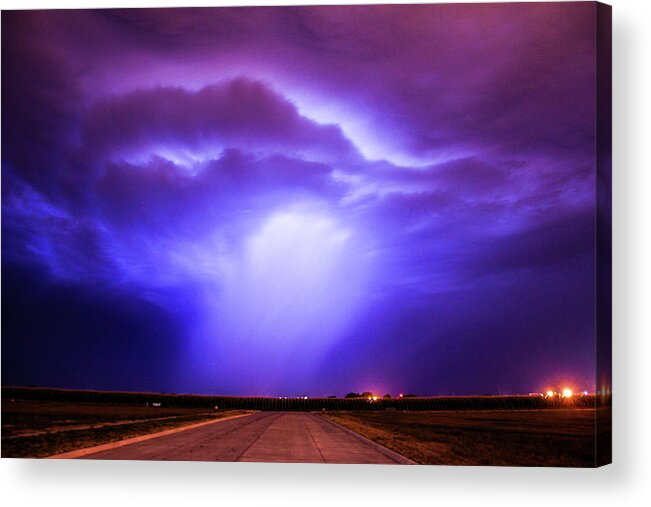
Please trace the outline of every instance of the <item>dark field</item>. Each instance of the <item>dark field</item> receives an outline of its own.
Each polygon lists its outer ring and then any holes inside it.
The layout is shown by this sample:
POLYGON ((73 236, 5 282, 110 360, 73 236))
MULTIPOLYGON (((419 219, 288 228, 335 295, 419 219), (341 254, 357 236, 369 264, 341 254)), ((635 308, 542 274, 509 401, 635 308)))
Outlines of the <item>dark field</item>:
POLYGON ((188 424, 237 414, 243 412, 231 411, 208 412, 206 408, 176 408, 61 402, 48 401, 14 400, 2 398, 2 457, 43 457, 75 449, 83 448, 173 428, 188 424))
MULTIPOLYGON (((348 412, 330 413, 326 417, 422 464, 464 465, 589 467, 596 466, 595 445, 595 418, 598 410, 575 408, 571 409, 461 411, 416 412, 348 412)), ((610 408, 599 409, 607 421, 610 408)))
POLYGON ((589 467, 610 462, 610 408, 595 409, 595 396, 583 396, 565 400, 549 400, 538 397, 516 396, 441 397, 367 400, 334 398, 290 399, 163 394, 4 387, 2 391, 2 457, 41 457, 160 431, 211 419, 243 413, 248 410, 295 411, 316 412, 422 464, 589 467), (599 442, 600 456, 595 456, 595 442, 599 442))

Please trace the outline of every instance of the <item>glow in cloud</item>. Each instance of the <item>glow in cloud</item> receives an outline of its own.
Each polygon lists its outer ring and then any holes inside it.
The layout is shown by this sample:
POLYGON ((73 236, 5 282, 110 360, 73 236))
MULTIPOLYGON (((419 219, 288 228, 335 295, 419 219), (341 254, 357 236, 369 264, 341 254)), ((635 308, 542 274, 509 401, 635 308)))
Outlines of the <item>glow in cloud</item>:
POLYGON ((211 355, 220 366, 205 375, 215 381, 226 371, 233 375, 240 368, 256 370, 258 379, 268 389, 272 389, 283 374, 299 377, 309 376, 327 350, 335 344, 354 321, 365 301, 369 273, 371 269, 370 258, 361 251, 354 230, 340 224, 322 211, 295 209, 271 213, 251 236, 245 239, 241 251, 233 260, 232 269, 226 277, 205 329, 206 334, 195 342, 195 352, 200 355, 211 355), (217 361, 221 356, 230 358, 227 365, 217 361), (248 350, 246 354, 234 354, 239 350, 248 350))

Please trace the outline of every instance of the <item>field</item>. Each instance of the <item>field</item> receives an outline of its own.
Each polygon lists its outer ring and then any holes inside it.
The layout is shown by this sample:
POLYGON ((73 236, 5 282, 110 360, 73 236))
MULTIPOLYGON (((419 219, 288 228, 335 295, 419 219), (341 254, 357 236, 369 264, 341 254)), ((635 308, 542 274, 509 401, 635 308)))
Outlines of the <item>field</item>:
POLYGON ((425 464, 530 466, 592 466, 610 461, 610 408, 594 408, 598 400, 593 396, 576 396, 570 399, 549 399, 533 396, 493 396, 386 399, 350 398, 281 398, 208 396, 154 393, 68 390, 57 389, 2 387, 2 457, 40 457, 129 438, 206 420, 243 413, 248 410, 315 412, 417 462, 425 464), (595 447, 602 453, 595 456, 595 447))
MULTIPOLYGON (((595 420, 598 411, 600 419, 609 420, 609 409, 572 409, 408 412, 389 411, 383 412, 348 412, 328 413, 326 417, 422 464, 585 467, 595 466, 595 420)), ((609 427, 599 426, 606 434, 609 427)))
POLYGON ((173 428, 197 422, 242 413, 235 411, 215 411, 209 412, 204 408, 174 408, 66 402, 8 399, 2 398, 2 457, 42 457, 75 449, 92 446, 173 428))

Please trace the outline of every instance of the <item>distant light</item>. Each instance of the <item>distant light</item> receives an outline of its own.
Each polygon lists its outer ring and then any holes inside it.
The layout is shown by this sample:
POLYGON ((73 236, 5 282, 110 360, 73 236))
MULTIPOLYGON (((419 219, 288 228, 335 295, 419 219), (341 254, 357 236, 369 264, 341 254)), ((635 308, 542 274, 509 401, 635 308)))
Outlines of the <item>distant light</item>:
POLYGON ((377 396, 373 396, 372 399, 372 401, 377 401, 378 397, 377 396))
POLYGON ((583 395, 588 395, 588 391, 583 391, 583 395))
POLYGON ((405 397, 404 396, 403 393, 400 393, 398 397, 401 398, 405 397))
POLYGON ((549 397, 553 397, 555 395, 554 391, 549 390, 546 392, 546 396, 549 397))
POLYGON ((572 389, 566 388, 562 390, 562 396, 565 398, 571 398, 573 395, 572 389))

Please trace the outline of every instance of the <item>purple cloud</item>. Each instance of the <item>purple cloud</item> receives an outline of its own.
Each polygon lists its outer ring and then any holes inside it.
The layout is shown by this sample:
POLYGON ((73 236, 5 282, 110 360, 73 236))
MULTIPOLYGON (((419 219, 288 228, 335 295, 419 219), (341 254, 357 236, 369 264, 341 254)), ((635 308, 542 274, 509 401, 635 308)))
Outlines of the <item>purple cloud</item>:
POLYGON ((353 145, 336 125, 320 125, 301 116, 291 102, 271 90, 262 83, 240 78, 221 84, 207 87, 193 93, 180 88, 161 88, 139 91, 101 101, 94 105, 86 117, 82 132, 83 146, 89 147, 92 155, 102 157, 128 157, 160 152, 173 157, 186 152, 189 161, 206 155, 215 157, 224 149, 236 148, 264 154, 281 153, 329 161, 355 160, 359 158, 353 145))
MULTIPOLYGON (((175 352, 164 357, 178 390, 264 394, 374 388, 367 383, 424 393, 535 390, 546 375, 569 373, 587 379, 593 365, 593 320, 588 299, 594 287, 594 164, 595 88, 594 5, 589 3, 524 4, 50 11, 8 12, 2 15, 3 270, 24 302, 39 301, 44 321, 68 313, 36 297, 42 291, 60 294, 73 306, 83 297, 112 323, 109 300, 120 300, 118 316, 134 316, 121 305, 153 307, 137 324, 144 351, 147 322, 159 333, 158 314, 173 322, 174 338, 162 333, 175 352), (544 351, 562 347, 571 356, 556 364, 544 351), (533 380, 524 377, 522 364, 531 368, 533 380)), ((26 330, 5 347, 37 346, 43 335, 17 317, 6 326, 26 330)), ((73 380, 52 369, 44 382, 81 387, 111 385, 111 378, 73 380)), ((82 318, 75 332, 88 343, 90 357, 106 349, 91 345, 97 329, 82 318)), ((29 382, 20 361, 2 381, 29 382)), ((140 368, 126 387, 150 388, 140 368)), ((117 352, 96 361, 112 361, 125 365, 117 352)))

